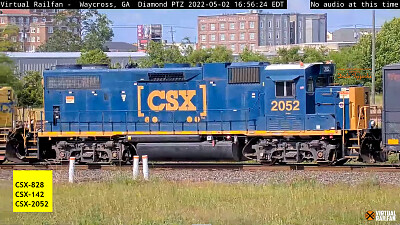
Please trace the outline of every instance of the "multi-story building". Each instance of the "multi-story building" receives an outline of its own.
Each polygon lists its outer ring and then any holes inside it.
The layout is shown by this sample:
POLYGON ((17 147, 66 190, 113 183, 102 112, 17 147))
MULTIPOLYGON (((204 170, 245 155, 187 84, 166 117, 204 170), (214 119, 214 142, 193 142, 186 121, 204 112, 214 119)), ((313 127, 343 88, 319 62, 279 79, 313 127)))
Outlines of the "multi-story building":
POLYGON ((240 53, 246 46, 250 49, 255 49, 261 46, 270 46, 322 42, 328 41, 326 36, 327 28, 327 14, 276 14, 264 13, 260 10, 251 10, 250 12, 244 13, 209 16, 198 16, 198 42, 200 48, 212 48, 218 45, 223 45, 230 49, 235 53, 240 53))
MULTIPOLYGON (((363 35, 370 34, 372 34, 372 28, 358 28, 354 27, 356 28, 341 28, 332 32, 332 40, 330 41, 337 42, 357 42, 361 39, 363 35)), ((380 28, 376 28, 376 32, 380 32, 380 28)))
POLYGON ((259 29, 258 30, 259 17, 257 13, 240 13, 236 14, 231 14, 212 16, 198 16, 198 38, 199 48, 214 48, 219 45, 226 46, 227 49, 231 49, 234 53, 241 52, 246 46, 250 49, 254 49, 258 45, 259 29))
MULTIPOLYGON (((56 28, 54 24, 54 20, 56 15, 60 10, 52 9, 0 9, 3 12, 0 15, 0 27, 4 27, 8 25, 14 25, 19 27, 19 32, 18 36, 11 37, 11 40, 15 42, 20 42, 22 46, 22 50, 28 52, 35 52, 39 46, 46 42, 53 33, 56 28)), ((79 22, 79 18, 72 17, 67 19, 72 22, 77 23, 79 22)), ((79 28, 73 28, 75 33, 79 33, 79 28)), ((63 26, 61 23, 57 27, 63 26)))

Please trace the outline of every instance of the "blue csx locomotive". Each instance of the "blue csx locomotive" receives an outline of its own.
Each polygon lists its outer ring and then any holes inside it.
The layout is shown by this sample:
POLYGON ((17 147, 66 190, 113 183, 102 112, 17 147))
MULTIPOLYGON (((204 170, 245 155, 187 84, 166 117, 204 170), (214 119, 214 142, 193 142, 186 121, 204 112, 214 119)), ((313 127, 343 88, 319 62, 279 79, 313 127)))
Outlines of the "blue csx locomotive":
MULTIPOLYGON (((311 161, 322 163, 343 163, 350 159, 356 159, 364 161, 385 160, 385 156, 381 150, 381 130, 372 128, 369 117, 369 89, 365 87, 332 86, 335 66, 329 63, 276 65, 249 62, 251 63, 212 63, 193 68, 186 64, 166 64, 164 68, 128 69, 115 70, 96 66, 58 66, 51 70, 44 71, 44 111, 41 120, 45 121, 44 127, 26 136, 24 145, 13 143, 14 152, 9 156, 21 155, 27 159, 44 159, 59 162, 75 156, 77 161, 82 163, 103 162, 125 162, 130 160, 134 154, 148 155, 150 160, 240 160, 253 159, 266 164, 311 161)), ((14 135, 15 140, 22 138, 14 135)))

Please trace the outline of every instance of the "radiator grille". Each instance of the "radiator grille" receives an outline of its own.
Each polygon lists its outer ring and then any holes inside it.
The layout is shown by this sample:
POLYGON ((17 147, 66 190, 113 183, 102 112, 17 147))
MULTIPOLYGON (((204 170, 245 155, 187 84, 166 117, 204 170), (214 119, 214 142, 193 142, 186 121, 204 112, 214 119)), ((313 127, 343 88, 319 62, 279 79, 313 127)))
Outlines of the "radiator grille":
POLYGON ((258 67, 243 67, 239 68, 229 68, 228 71, 228 83, 230 84, 234 84, 253 83, 260 83, 260 68, 258 67))

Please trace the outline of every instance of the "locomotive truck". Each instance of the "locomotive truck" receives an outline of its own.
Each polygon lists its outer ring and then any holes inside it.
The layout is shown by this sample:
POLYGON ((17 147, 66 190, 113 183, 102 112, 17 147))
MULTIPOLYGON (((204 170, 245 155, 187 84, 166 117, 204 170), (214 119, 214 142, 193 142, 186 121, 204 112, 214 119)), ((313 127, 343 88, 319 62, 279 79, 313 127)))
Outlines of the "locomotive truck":
MULTIPOLYGON (((133 155, 148 155, 150 160, 248 160, 253 159, 265 164, 311 162, 323 164, 342 164, 350 160, 369 162, 385 161, 387 157, 387 144, 396 149, 398 145, 398 130, 384 132, 384 142, 382 142, 382 132, 370 118, 370 92, 368 87, 333 85, 335 65, 329 63, 274 65, 263 62, 242 63, 210 63, 194 67, 187 64, 167 64, 162 68, 109 69, 101 65, 62 65, 43 72, 44 86, 44 109, 39 119, 30 120, 29 130, 25 126, 10 133, 7 149, 7 156, 10 161, 36 161, 63 162, 73 155, 78 163, 110 163, 130 161, 133 155)), ((387 76, 393 80, 393 85, 400 80, 399 69, 387 76)), ((384 112, 383 120, 391 118, 399 113, 384 112)), ((393 97, 388 103, 398 108, 393 97)))

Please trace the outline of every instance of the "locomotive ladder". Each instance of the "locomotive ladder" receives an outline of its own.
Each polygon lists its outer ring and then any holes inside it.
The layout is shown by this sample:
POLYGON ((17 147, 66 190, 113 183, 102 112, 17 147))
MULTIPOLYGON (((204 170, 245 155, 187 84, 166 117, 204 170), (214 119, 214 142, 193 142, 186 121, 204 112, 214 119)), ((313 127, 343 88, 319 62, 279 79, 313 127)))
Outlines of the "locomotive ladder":
POLYGON ((26 152, 26 158, 29 159, 38 159, 39 155, 38 143, 37 120, 36 116, 35 111, 29 111, 28 114, 28 124, 27 124, 29 136, 24 135, 25 144, 26 152))
MULTIPOLYGON (((364 128, 368 126, 367 124, 361 124, 362 122, 362 115, 365 117, 367 114, 367 109, 371 108, 368 106, 363 106, 358 109, 360 113, 358 114, 357 129, 357 136, 355 137, 351 137, 347 140, 349 140, 349 144, 350 146, 348 147, 349 151, 349 156, 346 158, 355 158, 357 159, 361 154, 361 141, 365 136, 365 132, 361 132, 362 131, 363 130, 359 127, 364 127, 364 128), (362 137, 361 134, 361 133, 362 133, 362 137)), ((364 118, 364 123, 368 122, 367 121, 366 122, 364 118)))
POLYGON ((0 161, 1 161, 5 160, 6 149, 7 139, 8 134, 10 130, 10 128, 0 128, 0 161))

